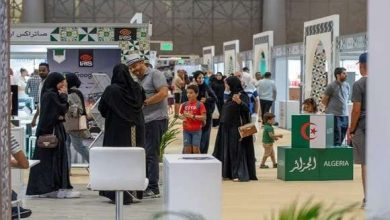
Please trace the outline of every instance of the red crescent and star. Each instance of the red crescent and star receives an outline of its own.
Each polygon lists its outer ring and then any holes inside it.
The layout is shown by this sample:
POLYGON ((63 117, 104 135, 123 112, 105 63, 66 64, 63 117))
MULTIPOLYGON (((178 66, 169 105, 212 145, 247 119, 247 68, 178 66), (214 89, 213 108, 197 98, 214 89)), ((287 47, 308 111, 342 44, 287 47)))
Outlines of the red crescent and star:
POLYGON ((312 140, 316 138, 317 129, 317 125, 313 123, 307 122, 305 123, 301 126, 301 128, 300 132, 303 139, 308 140, 312 140), (308 135, 306 131, 307 129, 310 125, 314 125, 313 128, 310 129, 310 134, 308 135))

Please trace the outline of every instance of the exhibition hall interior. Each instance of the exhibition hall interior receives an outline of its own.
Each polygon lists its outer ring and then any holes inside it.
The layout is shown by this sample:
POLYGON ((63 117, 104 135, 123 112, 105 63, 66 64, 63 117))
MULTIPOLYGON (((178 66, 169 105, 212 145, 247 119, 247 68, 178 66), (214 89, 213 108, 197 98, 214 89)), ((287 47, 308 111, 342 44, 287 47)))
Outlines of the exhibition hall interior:
POLYGON ((257 220, 390 219, 390 178, 387 174, 390 167, 388 126, 390 118, 386 111, 390 106, 386 99, 390 77, 384 70, 388 68, 389 30, 386 24, 390 19, 390 1, 344 0, 44 0, 0 0, 0 118, 0 173, 0 220, 20 219, 43 220, 122 220, 126 219, 149 220, 155 219, 184 220, 257 220))

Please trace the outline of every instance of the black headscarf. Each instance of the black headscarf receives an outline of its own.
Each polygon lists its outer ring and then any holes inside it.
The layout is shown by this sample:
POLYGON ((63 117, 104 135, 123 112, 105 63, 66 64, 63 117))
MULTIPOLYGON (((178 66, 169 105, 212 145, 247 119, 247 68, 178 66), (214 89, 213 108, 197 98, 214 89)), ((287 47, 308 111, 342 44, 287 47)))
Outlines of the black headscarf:
POLYGON ((46 78, 43 86, 42 88, 41 95, 42 97, 44 93, 49 92, 54 92, 58 94, 57 84, 66 79, 65 78, 61 73, 55 72, 51 72, 53 73, 48 74, 47 78, 46 78))
POLYGON ((136 124, 141 120, 137 117, 142 111, 143 104, 145 99, 145 95, 144 91, 140 85, 134 81, 130 74, 127 66, 123 64, 119 64, 114 67, 112 76, 111 85, 107 87, 102 97, 103 101, 106 102, 111 109, 113 111, 121 118, 126 121, 136 123, 136 124))
POLYGON ((239 78, 235 76, 231 76, 226 79, 226 81, 229 87, 231 93, 230 94, 231 97, 233 94, 237 94, 244 91, 240 80, 239 78))
POLYGON ((70 72, 65 74, 66 79, 68 88, 68 94, 76 93, 79 97, 81 101, 82 105, 83 111, 82 115, 86 115, 86 113, 85 102, 84 97, 80 90, 77 89, 81 86, 81 82, 77 75, 74 73, 73 73, 70 72))
POLYGON ((69 72, 65 74, 66 80, 67 80, 68 90, 71 90, 72 86, 73 87, 79 88, 81 84, 81 82, 77 75, 74 73, 69 72))

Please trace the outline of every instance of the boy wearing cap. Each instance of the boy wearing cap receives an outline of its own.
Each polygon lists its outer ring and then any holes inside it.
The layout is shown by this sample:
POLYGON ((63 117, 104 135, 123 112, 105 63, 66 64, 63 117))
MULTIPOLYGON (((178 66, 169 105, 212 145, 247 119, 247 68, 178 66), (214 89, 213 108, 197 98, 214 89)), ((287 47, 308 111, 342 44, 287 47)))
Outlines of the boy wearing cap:
POLYGON ((145 91, 146 99, 144 102, 144 106, 143 111, 145 119, 145 136, 146 136, 144 149, 146 153, 147 173, 147 177, 149 180, 149 185, 144 193, 144 197, 148 197, 155 198, 160 196, 159 185, 158 187, 159 173, 159 148, 162 136, 167 129, 168 125, 168 104, 167 100, 168 92, 168 86, 164 74, 159 71, 146 66, 143 59, 137 54, 131 54, 127 60, 127 64, 131 73, 137 77, 138 81, 145 91))

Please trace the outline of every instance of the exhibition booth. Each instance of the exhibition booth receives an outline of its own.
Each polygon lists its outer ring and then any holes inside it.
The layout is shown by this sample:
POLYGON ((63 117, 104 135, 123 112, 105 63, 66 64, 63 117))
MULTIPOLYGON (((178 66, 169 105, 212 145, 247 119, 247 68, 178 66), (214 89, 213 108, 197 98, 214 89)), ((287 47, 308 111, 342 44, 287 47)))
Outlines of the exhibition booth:
MULTIPOLYGON (((105 87, 110 84, 110 77, 112 73, 113 66, 121 62, 125 62, 130 54, 136 53, 154 65, 156 60, 156 53, 150 52, 150 38, 149 34, 151 27, 147 24, 132 24, 126 23, 104 24, 80 23, 76 24, 47 23, 43 24, 28 24, 12 25, 10 32, 11 40, 11 58, 10 65, 14 72, 14 79, 16 86, 21 78, 19 70, 23 67, 30 74, 37 70, 40 62, 47 62, 50 66, 50 71, 63 73, 70 72, 76 73, 82 83, 80 88, 86 101, 87 112, 90 112, 89 124, 93 138, 85 140, 85 145, 90 146, 96 142, 96 138, 102 129, 103 124, 99 113, 96 108, 96 104, 105 87)), ((12 131, 25 148, 27 156, 31 158, 35 145, 35 128, 31 128, 30 124, 34 113, 23 108, 24 103, 19 100, 19 110, 12 115, 15 126, 12 131)), ((85 162, 78 153, 72 148, 72 164, 76 166, 86 166, 85 162)), ((23 89, 23 85, 19 85, 19 90, 23 89)))
POLYGON ((309 21, 304 23, 304 37, 303 42, 284 45, 273 45, 273 31, 268 31, 253 35, 253 50, 240 52, 239 49, 239 40, 225 42, 223 45, 223 55, 215 55, 214 46, 204 47, 202 64, 207 66, 215 72, 221 72, 225 75, 240 70, 244 67, 249 67, 251 73, 259 72, 263 73, 267 71, 271 71, 277 90, 277 96, 273 108, 279 127, 290 130, 292 126, 291 120, 291 116, 300 113, 303 100, 308 97, 315 97, 319 102, 325 89, 326 85, 334 80, 333 69, 340 66, 346 68, 348 73, 347 81, 351 87, 353 83, 361 77, 358 68, 357 61, 360 54, 367 50, 367 38, 366 33, 361 33, 343 36, 339 36, 339 15, 333 15, 327 17, 309 21))

